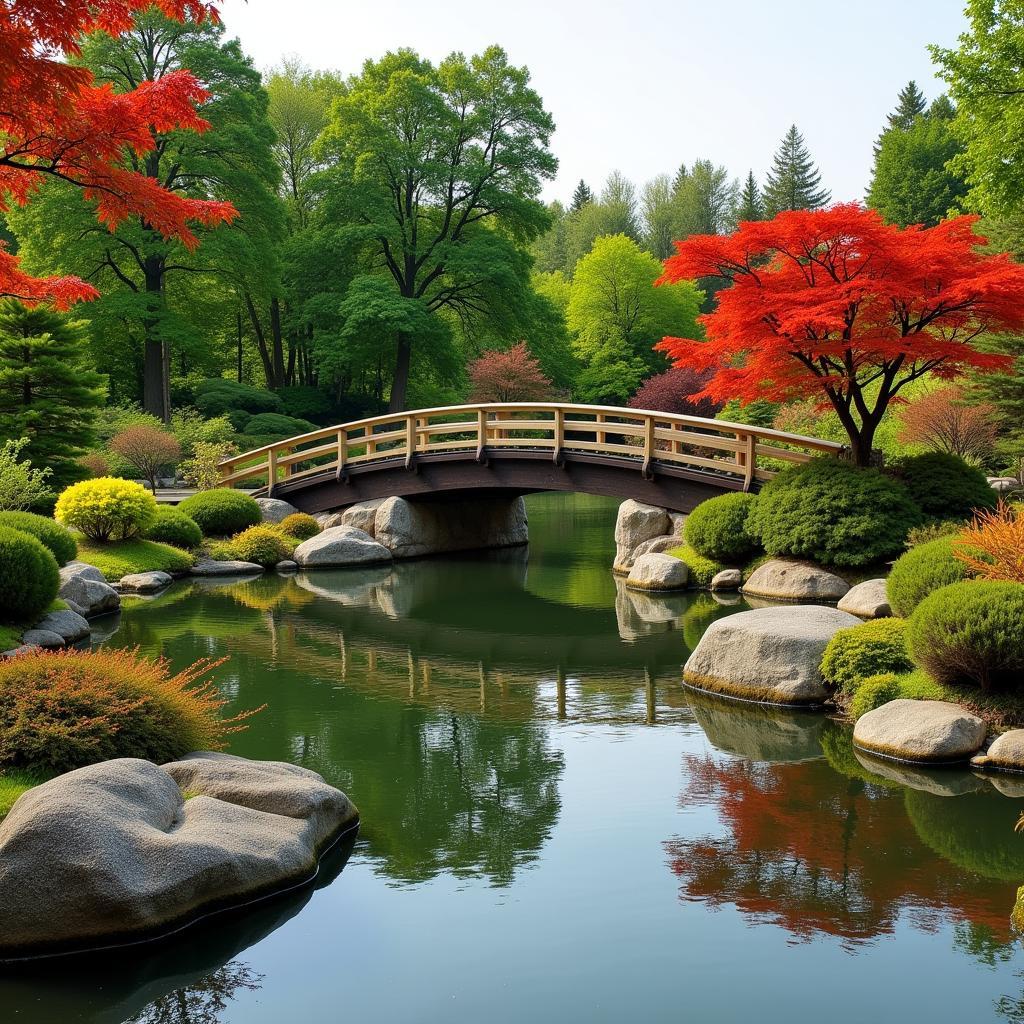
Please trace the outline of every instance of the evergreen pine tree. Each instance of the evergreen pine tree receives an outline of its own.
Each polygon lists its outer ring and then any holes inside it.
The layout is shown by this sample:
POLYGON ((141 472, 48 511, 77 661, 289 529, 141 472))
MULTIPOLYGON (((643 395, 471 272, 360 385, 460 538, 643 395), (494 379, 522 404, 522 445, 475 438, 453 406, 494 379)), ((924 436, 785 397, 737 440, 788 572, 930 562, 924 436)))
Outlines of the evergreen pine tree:
POLYGON ((581 179, 575 189, 572 199, 570 209, 573 213, 577 212, 586 205, 593 202, 594 196, 592 191, 583 179, 581 179))
POLYGON ((106 379, 92 369, 87 356, 88 338, 82 322, 68 322, 64 317, 43 306, 30 308, 10 299, 0 304, 0 437, 30 439, 22 454, 36 469, 52 468, 54 485, 67 484, 86 475, 75 459, 95 442, 93 426, 106 395, 106 379))
POLYGON ((672 181, 672 189, 674 193, 678 193, 688 179, 690 173, 684 163, 681 164, 672 181))
POLYGON ((752 171, 750 170, 741 190, 735 216, 736 221, 754 221, 764 219, 764 208, 761 193, 752 171))
POLYGON ((924 95, 918 88, 914 80, 910 80, 906 86, 899 92, 897 107, 887 118, 889 129, 897 128, 903 130, 909 129, 916 117, 925 111, 927 104, 924 95))
POLYGON ((807 148, 803 137, 794 123, 785 135, 773 159, 773 165, 768 174, 763 196, 765 218, 770 219, 781 211, 799 209, 818 209, 827 205, 832 197, 830 191, 820 187, 821 175, 807 148))

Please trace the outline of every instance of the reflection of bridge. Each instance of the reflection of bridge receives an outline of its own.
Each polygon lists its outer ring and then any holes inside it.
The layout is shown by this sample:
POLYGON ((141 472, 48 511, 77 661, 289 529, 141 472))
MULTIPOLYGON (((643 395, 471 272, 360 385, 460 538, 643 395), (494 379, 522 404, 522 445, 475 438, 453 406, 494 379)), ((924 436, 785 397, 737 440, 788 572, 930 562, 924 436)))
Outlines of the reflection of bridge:
POLYGON ((732 422, 629 409, 552 403, 509 403, 450 407, 392 414, 321 429, 226 459, 221 463, 223 484, 262 481, 265 492, 284 497, 307 512, 323 511, 385 496, 421 497, 449 493, 524 493, 549 490, 627 497, 687 512, 707 498, 724 491, 749 491, 773 476, 778 463, 803 463, 818 454, 839 454, 841 444, 732 422))

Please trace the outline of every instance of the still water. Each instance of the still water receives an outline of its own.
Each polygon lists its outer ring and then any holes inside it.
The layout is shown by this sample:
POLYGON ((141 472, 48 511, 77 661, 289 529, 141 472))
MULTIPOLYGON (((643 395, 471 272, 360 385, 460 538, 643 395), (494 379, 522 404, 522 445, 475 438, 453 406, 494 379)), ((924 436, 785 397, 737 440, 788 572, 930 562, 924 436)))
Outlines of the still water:
POLYGON ((423 561, 372 572, 324 572, 288 579, 181 584, 154 600, 131 602, 106 642, 166 654, 180 667, 200 657, 230 657, 217 676, 235 711, 267 704, 230 749, 240 755, 290 760, 312 768, 349 793, 363 814, 359 838, 324 864, 317 887, 234 918, 221 917, 143 952, 54 964, 0 978, 2 1021, 182 1024, 311 1022, 732 1021, 789 1022, 1024 1021, 1024 954, 1008 923, 1016 888, 1024 879, 1024 837, 1013 835, 1024 786, 1004 781, 1005 793, 967 772, 903 772, 862 765, 852 750, 848 729, 818 714, 774 713, 699 698, 679 686, 680 666, 710 620, 738 609, 703 595, 666 599, 629 594, 610 576, 614 503, 582 496, 548 495, 529 498, 531 549, 497 556, 423 561))

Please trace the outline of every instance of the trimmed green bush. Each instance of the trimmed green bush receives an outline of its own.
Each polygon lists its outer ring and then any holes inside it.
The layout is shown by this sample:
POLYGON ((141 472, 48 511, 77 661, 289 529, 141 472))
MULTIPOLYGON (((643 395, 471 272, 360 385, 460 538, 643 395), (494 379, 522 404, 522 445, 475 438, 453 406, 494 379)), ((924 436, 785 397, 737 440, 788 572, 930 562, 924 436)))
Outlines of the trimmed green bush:
POLYGON ((785 470, 763 487, 747 518, 747 530, 756 537, 769 555, 805 558, 830 566, 862 566, 891 558, 903 550, 909 530, 920 522, 920 513, 901 484, 877 470, 861 468, 838 458, 824 457, 785 470))
POLYGON ((231 539, 231 546, 237 558, 269 568, 289 557, 294 549, 294 541, 290 541, 279 527, 263 524, 248 528, 231 539))
POLYGON ((283 406, 280 398, 272 392, 224 378, 217 378, 204 381, 196 386, 194 392, 194 405, 205 417, 215 417, 228 414, 232 411, 243 410, 251 415, 266 412, 280 412, 283 406))
POLYGON ((991 509, 997 505, 998 496, 989 484, 983 472, 954 455, 941 452, 931 452, 902 459, 897 470, 913 500, 926 515, 946 519, 968 520, 976 509, 991 509))
POLYGON ((212 490, 200 492, 188 498, 179 505, 178 509, 197 523, 205 536, 225 536, 234 534, 261 522, 261 512, 259 506, 253 498, 236 490, 220 488, 212 490))
POLYGON ((32 623, 56 598, 60 583, 58 564, 51 551, 34 536, 8 526, 0 526, 0 620, 32 623))
POLYGON ((71 532, 50 518, 27 512, 0 512, 0 526, 14 528, 36 537, 54 556, 59 566, 63 566, 77 557, 77 545, 71 532))
POLYGON ((894 564, 887 581, 887 594, 894 613, 905 618, 911 614, 922 600, 935 590, 968 578, 969 572, 966 566, 954 557, 951 537, 941 537, 917 546, 904 553, 894 564))
POLYGON ((278 526, 284 534, 297 540, 302 541, 318 535, 321 531, 320 525, 313 516, 303 513, 294 513, 285 517, 278 526))
POLYGON ((282 402, 284 414, 301 419, 330 423, 332 414, 331 402, 324 392, 315 387, 297 385, 278 389, 276 393, 282 402))
POLYGON ((158 509, 155 521, 146 532, 145 537, 150 540, 162 542, 186 550, 196 549, 201 543, 203 535, 199 525, 191 518, 179 509, 167 506, 162 506, 158 509))
POLYGON ((838 631, 827 644, 821 664, 821 672, 826 681, 841 691, 849 692, 857 689, 866 678, 885 673, 908 673, 913 667, 907 651, 905 637, 906 624, 903 619, 881 618, 838 631))
POLYGON ((748 515, 756 503, 757 497, 746 492, 721 495, 701 503, 686 519, 684 531, 686 541, 696 552, 708 558, 724 562, 743 562, 752 556, 758 548, 758 542, 747 530, 748 515))
POLYGON ((87 537, 100 543, 130 539, 141 535, 155 520, 158 505, 151 492, 140 484, 119 478, 108 477, 82 481, 66 489, 58 498, 54 517, 64 525, 78 530, 87 537))
POLYGON ((897 699, 938 700, 948 700, 950 695, 938 684, 929 678, 924 672, 916 671, 900 674, 891 672, 872 676, 862 680, 854 693, 849 705, 850 715, 855 721, 871 710, 897 699))
POLYGON ((261 436, 272 436, 282 439, 314 431, 318 429, 317 425, 307 420, 292 417, 277 413, 263 413, 249 417, 241 429, 246 435, 261 436))
POLYGON ((911 657, 937 681, 948 685, 970 683, 986 692, 1019 690, 1024 682, 1024 584, 992 581, 967 581, 943 587, 921 601, 908 622, 907 641, 911 657))

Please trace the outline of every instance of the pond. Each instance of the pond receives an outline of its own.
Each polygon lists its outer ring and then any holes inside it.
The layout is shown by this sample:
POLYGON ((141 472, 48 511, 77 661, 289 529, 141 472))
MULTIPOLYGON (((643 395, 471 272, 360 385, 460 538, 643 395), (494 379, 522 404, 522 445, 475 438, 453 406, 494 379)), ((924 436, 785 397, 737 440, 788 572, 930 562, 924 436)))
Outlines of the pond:
POLYGON ((238 915, 211 919, 168 942, 111 956, 55 962, 0 977, 3 1020, 254 1024, 354 1019, 391 1022, 648 1021, 1024 1021, 1024 956, 1008 923, 1017 885, 1024 882, 1024 837, 1013 834, 1024 788, 1004 781, 1005 794, 966 771, 910 772, 861 764, 852 749, 849 728, 820 714, 775 712, 698 697, 680 686, 680 666, 710 620, 746 606, 697 595, 667 599, 627 593, 610 573, 615 503, 581 496, 543 495, 529 498, 531 549, 483 556, 406 563, 387 570, 180 584, 158 598, 130 602, 107 643, 167 654, 180 667, 202 657, 229 657, 217 676, 235 711, 267 704, 230 748, 245 756, 291 760, 316 770, 350 794, 363 815, 359 839, 324 862, 316 887, 238 915))

